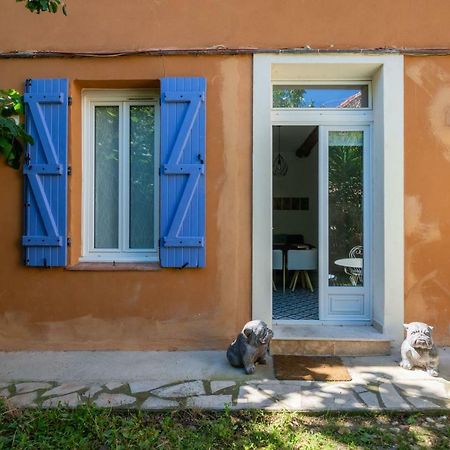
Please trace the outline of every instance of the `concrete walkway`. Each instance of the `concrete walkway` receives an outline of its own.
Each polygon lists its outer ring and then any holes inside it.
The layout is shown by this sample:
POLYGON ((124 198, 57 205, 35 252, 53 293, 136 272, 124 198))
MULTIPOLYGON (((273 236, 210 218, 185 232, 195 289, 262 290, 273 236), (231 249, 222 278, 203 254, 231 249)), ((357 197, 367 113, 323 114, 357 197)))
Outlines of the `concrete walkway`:
POLYGON ((0 394, 11 407, 52 407, 60 405, 71 407, 90 402, 102 407, 115 407, 157 410, 180 408, 222 409, 227 405, 232 409, 261 408, 272 410, 320 411, 397 410, 448 410, 450 406, 450 348, 440 349, 441 361, 441 377, 435 378, 420 370, 408 371, 398 367, 398 359, 391 357, 347 357, 343 359, 352 377, 350 382, 279 381, 274 378, 271 362, 266 366, 258 366, 255 374, 248 376, 241 370, 229 367, 224 352, 21 352, 0 353, 0 394))

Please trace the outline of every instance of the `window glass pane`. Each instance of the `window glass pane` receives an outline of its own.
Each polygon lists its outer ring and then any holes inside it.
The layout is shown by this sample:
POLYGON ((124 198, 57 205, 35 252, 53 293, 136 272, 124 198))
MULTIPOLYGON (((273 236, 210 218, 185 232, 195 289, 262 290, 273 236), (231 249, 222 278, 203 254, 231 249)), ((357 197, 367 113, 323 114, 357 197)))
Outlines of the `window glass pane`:
POLYGON ((273 108, 335 108, 339 109, 346 108, 368 108, 368 85, 273 85, 273 108))
POLYGON ((329 200, 329 284, 335 286, 363 286, 363 161, 363 131, 330 131, 328 136, 329 180, 328 190, 329 200))
POLYGON ((95 106, 95 113, 95 213, 94 248, 103 249, 109 248, 114 249, 118 249, 118 198, 119 176, 119 106, 95 106))
POLYGON ((130 224, 129 247, 133 249, 149 249, 154 248, 154 171, 154 107, 150 105, 130 106, 130 224))

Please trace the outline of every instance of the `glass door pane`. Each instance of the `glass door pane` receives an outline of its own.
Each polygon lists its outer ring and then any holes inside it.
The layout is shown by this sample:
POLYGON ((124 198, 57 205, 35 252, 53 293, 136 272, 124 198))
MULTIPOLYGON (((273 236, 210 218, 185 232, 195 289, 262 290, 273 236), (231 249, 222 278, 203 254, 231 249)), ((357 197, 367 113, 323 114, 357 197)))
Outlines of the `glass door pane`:
POLYGON ((328 280, 329 286, 364 286, 363 271, 363 252, 364 180, 363 172, 364 144, 364 131, 328 131, 328 251, 328 280))

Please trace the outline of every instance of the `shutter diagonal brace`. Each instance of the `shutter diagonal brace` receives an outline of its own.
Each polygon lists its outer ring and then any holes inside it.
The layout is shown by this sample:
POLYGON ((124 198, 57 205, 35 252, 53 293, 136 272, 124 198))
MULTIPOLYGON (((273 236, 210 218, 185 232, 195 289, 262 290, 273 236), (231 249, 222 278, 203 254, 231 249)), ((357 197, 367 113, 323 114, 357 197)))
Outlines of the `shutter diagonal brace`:
POLYGON ((40 214, 47 234, 47 236, 25 236, 21 239, 24 246, 39 245, 56 245, 58 246, 62 245, 61 240, 61 236, 58 236, 56 224, 52 215, 49 203, 44 191, 41 180, 39 179, 37 174, 27 174, 29 184, 35 200, 38 205, 40 214))
POLYGON ((40 98, 46 102, 44 103, 62 103, 61 96, 53 96, 55 101, 50 101, 45 95, 45 100, 42 95, 30 94, 25 94, 24 98, 29 107, 32 114, 33 120, 47 160, 47 164, 52 165, 50 164, 56 165, 57 163, 56 153, 49 130, 43 116, 42 110, 39 104, 40 98))

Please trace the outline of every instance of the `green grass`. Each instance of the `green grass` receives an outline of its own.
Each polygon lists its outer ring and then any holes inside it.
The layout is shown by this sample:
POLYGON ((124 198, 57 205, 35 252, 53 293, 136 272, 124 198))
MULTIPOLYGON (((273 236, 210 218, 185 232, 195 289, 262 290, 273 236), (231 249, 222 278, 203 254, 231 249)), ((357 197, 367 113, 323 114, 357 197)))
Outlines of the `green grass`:
POLYGON ((145 449, 341 449, 411 449, 450 449, 450 428, 448 415, 418 414, 332 414, 272 413, 257 411, 235 412, 226 411, 217 413, 196 411, 153 413, 101 409, 85 406, 72 410, 62 409, 10 411, 4 405, 0 407, 0 449, 95 449, 99 450, 140 448, 145 449))

